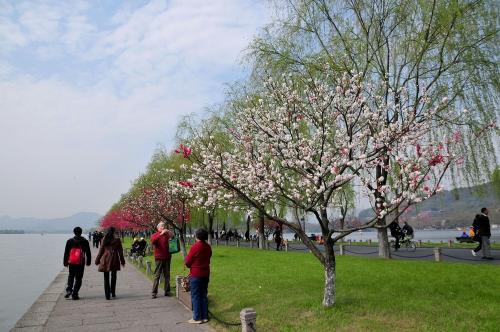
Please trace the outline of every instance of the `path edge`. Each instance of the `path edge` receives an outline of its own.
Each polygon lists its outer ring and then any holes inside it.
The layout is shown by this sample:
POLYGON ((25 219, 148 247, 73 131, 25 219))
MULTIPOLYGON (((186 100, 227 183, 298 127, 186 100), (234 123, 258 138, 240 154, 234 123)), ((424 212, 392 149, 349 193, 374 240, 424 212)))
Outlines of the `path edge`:
POLYGON ((53 311, 57 302, 62 294, 67 280, 68 272, 66 268, 60 271, 49 285, 35 301, 22 317, 18 320, 10 332, 27 332, 42 331, 50 315, 53 311))

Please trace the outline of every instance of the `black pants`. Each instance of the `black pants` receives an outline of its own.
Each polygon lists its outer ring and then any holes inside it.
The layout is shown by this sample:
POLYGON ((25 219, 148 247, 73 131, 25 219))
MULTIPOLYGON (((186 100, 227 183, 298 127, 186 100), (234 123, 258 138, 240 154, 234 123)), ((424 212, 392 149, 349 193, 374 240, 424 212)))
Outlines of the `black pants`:
POLYGON ((116 285, 117 275, 117 271, 111 271, 111 272, 104 272, 104 286, 105 296, 108 300, 109 299, 111 295, 115 295, 116 285), (111 273, 111 284, 110 281, 110 273, 111 273))
POLYGON ((162 277, 163 275, 165 284, 164 285, 164 289, 165 293, 170 292, 170 260, 163 260, 155 259, 156 265, 154 273, 154 276, 152 292, 153 295, 156 295, 158 291, 158 286, 160 281, 161 275, 162 277))
POLYGON ((75 265, 71 264, 68 266, 69 272, 67 286, 66 291, 67 293, 71 293, 73 296, 77 296, 82 284, 82 280, 84 272, 84 266, 83 264, 79 265, 75 265))
POLYGON ((395 250, 399 249, 400 247, 400 240, 404 237, 399 234, 396 235, 392 235, 395 237, 395 250))
POLYGON ((481 251, 482 247, 482 241, 481 238, 478 242, 478 246, 474 249, 474 252, 478 252, 481 251))

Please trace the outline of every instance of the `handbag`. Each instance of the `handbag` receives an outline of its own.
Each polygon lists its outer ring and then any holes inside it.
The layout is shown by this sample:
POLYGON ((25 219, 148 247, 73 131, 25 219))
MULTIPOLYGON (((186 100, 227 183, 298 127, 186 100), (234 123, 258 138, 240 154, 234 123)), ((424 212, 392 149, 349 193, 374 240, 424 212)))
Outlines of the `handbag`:
POLYGON ((179 252, 180 250, 180 243, 178 238, 174 236, 173 238, 169 240, 169 253, 174 254, 179 252))

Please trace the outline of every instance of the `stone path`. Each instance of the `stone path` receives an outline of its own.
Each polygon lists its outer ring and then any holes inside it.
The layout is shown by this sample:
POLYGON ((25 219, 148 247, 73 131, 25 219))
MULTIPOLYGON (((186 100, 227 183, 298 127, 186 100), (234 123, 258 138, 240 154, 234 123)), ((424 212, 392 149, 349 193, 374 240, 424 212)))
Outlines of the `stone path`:
MULTIPOLYGON (((63 293, 67 275, 66 271, 61 272, 56 279, 18 322, 12 331, 68 331, 106 331, 110 330, 125 331, 187 331, 213 331, 208 324, 193 325, 186 322, 191 316, 191 312, 181 305, 175 297, 168 297, 160 296, 155 299, 151 299, 151 282, 131 264, 127 264, 125 268, 118 272, 116 298, 111 300, 105 300, 103 285, 103 273, 99 273, 95 265, 86 268, 83 280, 83 285, 79 293, 81 299, 77 301, 64 299, 63 293)), ((97 254, 94 250, 93 255, 97 254)))

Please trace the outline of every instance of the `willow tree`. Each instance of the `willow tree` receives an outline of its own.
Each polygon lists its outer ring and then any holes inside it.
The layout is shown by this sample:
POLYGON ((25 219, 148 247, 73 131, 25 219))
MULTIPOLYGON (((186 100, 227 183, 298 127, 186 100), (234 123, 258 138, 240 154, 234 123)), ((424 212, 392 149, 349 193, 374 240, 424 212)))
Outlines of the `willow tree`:
MULTIPOLYGON (((264 73, 291 73, 313 79, 321 72, 325 62, 334 71, 361 75, 365 82, 384 83, 380 93, 387 103, 399 104, 401 99, 400 92, 404 86, 408 97, 408 104, 417 114, 424 98, 428 107, 436 107, 444 97, 449 98, 448 106, 454 113, 450 118, 461 122, 446 121, 433 133, 442 135, 447 128, 449 136, 461 124, 463 136, 461 147, 465 167, 460 168, 455 175, 460 175, 469 184, 485 181, 497 163, 494 146, 499 131, 489 131, 487 135, 479 135, 485 126, 496 124, 499 113, 497 105, 499 93, 498 66, 499 43, 498 32, 498 7, 495 1, 470 0, 466 1, 445 0, 441 1, 375 0, 276 0, 277 15, 273 21, 251 45, 251 57, 255 76, 260 76, 264 73)), ((385 218, 378 221, 380 256, 389 256, 385 218)), ((388 108, 381 119, 387 126, 399 122, 401 116, 388 108)), ((388 158, 378 169, 378 175, 387 181, 398 174, 388 174, 387 169, 394 160, 388 158)), ((376 191, 373 200, 385 200, 376 191)), ((459 176, 453 176, 450 181, 454 183, 459 176)))

